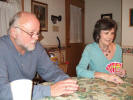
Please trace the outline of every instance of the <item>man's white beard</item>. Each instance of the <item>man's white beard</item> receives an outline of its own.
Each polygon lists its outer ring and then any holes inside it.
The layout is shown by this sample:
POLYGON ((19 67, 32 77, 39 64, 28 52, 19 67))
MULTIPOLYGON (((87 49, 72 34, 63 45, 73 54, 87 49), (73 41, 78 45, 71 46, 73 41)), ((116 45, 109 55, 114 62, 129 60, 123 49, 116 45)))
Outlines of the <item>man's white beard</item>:
POLYGON ((33 51, 35 48, 36 43, 35 41, 33 46, 33 43, 29 43, 26 45, 22 45, 22 43, 20 41, 16 40, 15 40, 17 45, 21 47, 23 49, 27 51, 33 51))
POLYGON ((35 48, 35 44, 33 45, 34 44, 30 44, 25 47, 27 51, 33 51, 35 48))

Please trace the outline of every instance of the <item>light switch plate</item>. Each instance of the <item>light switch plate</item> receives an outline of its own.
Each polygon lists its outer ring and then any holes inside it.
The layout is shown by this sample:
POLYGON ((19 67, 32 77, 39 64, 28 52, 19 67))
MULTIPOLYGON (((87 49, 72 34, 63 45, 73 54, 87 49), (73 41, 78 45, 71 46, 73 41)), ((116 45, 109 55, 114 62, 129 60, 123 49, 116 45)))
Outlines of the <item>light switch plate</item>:
POLYGON ((53 25, 53 32, 59 32, 59 26, 53 25))

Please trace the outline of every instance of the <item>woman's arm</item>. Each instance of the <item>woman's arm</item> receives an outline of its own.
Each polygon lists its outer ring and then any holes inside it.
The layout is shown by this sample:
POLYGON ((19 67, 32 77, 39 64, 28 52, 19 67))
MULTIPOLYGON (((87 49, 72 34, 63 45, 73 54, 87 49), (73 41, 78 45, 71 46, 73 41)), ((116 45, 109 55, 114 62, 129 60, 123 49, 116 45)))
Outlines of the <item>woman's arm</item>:
POLYGON ((94 73, 95 71, 94 70, 90 70, 90 67, 88 70, 88 66, 90 62, 91 58, 91 50, 92 50, 90 46, 89 45, 85 47, 87 48, 85 48, 83 53, 82 56, 82 57, 79 63, 76 68, 77 76, 80 77, 94 78, 94 73))

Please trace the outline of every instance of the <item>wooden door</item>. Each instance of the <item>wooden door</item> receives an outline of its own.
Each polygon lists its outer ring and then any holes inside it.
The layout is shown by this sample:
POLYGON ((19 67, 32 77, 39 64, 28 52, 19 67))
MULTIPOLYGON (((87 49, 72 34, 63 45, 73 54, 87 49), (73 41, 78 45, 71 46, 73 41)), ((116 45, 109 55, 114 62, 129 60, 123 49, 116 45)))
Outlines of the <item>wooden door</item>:
POLYGON ((80 60, 84 47, 84 0, 67 0, 65 1, 66 5, 66 60, 69 62, 67 70, 67 74, 69 74, 71 76, 76 76, 76 67, 80 60), (71 33, 72 28, 71 25, 71 21, 73 21, 71 17, 71 6, 73 6, 81 9, 81 40, 79 41, 73 41, 72 43, 71 38, 71 37, 72 31, 71 33))

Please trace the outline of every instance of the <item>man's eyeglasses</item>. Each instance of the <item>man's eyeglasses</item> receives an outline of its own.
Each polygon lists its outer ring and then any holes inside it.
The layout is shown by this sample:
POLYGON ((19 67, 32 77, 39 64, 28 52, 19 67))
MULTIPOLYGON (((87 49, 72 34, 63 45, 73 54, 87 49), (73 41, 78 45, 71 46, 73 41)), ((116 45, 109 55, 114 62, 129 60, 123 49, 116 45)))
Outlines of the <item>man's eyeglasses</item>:
POLYGON ((17 28, 24 32, 30 36, 32 38, 35 36, 39 37, 38 36, 40 35, 39 32, 36 34, 33 32, 28 32, 19 27, 14 27, 17 28))

